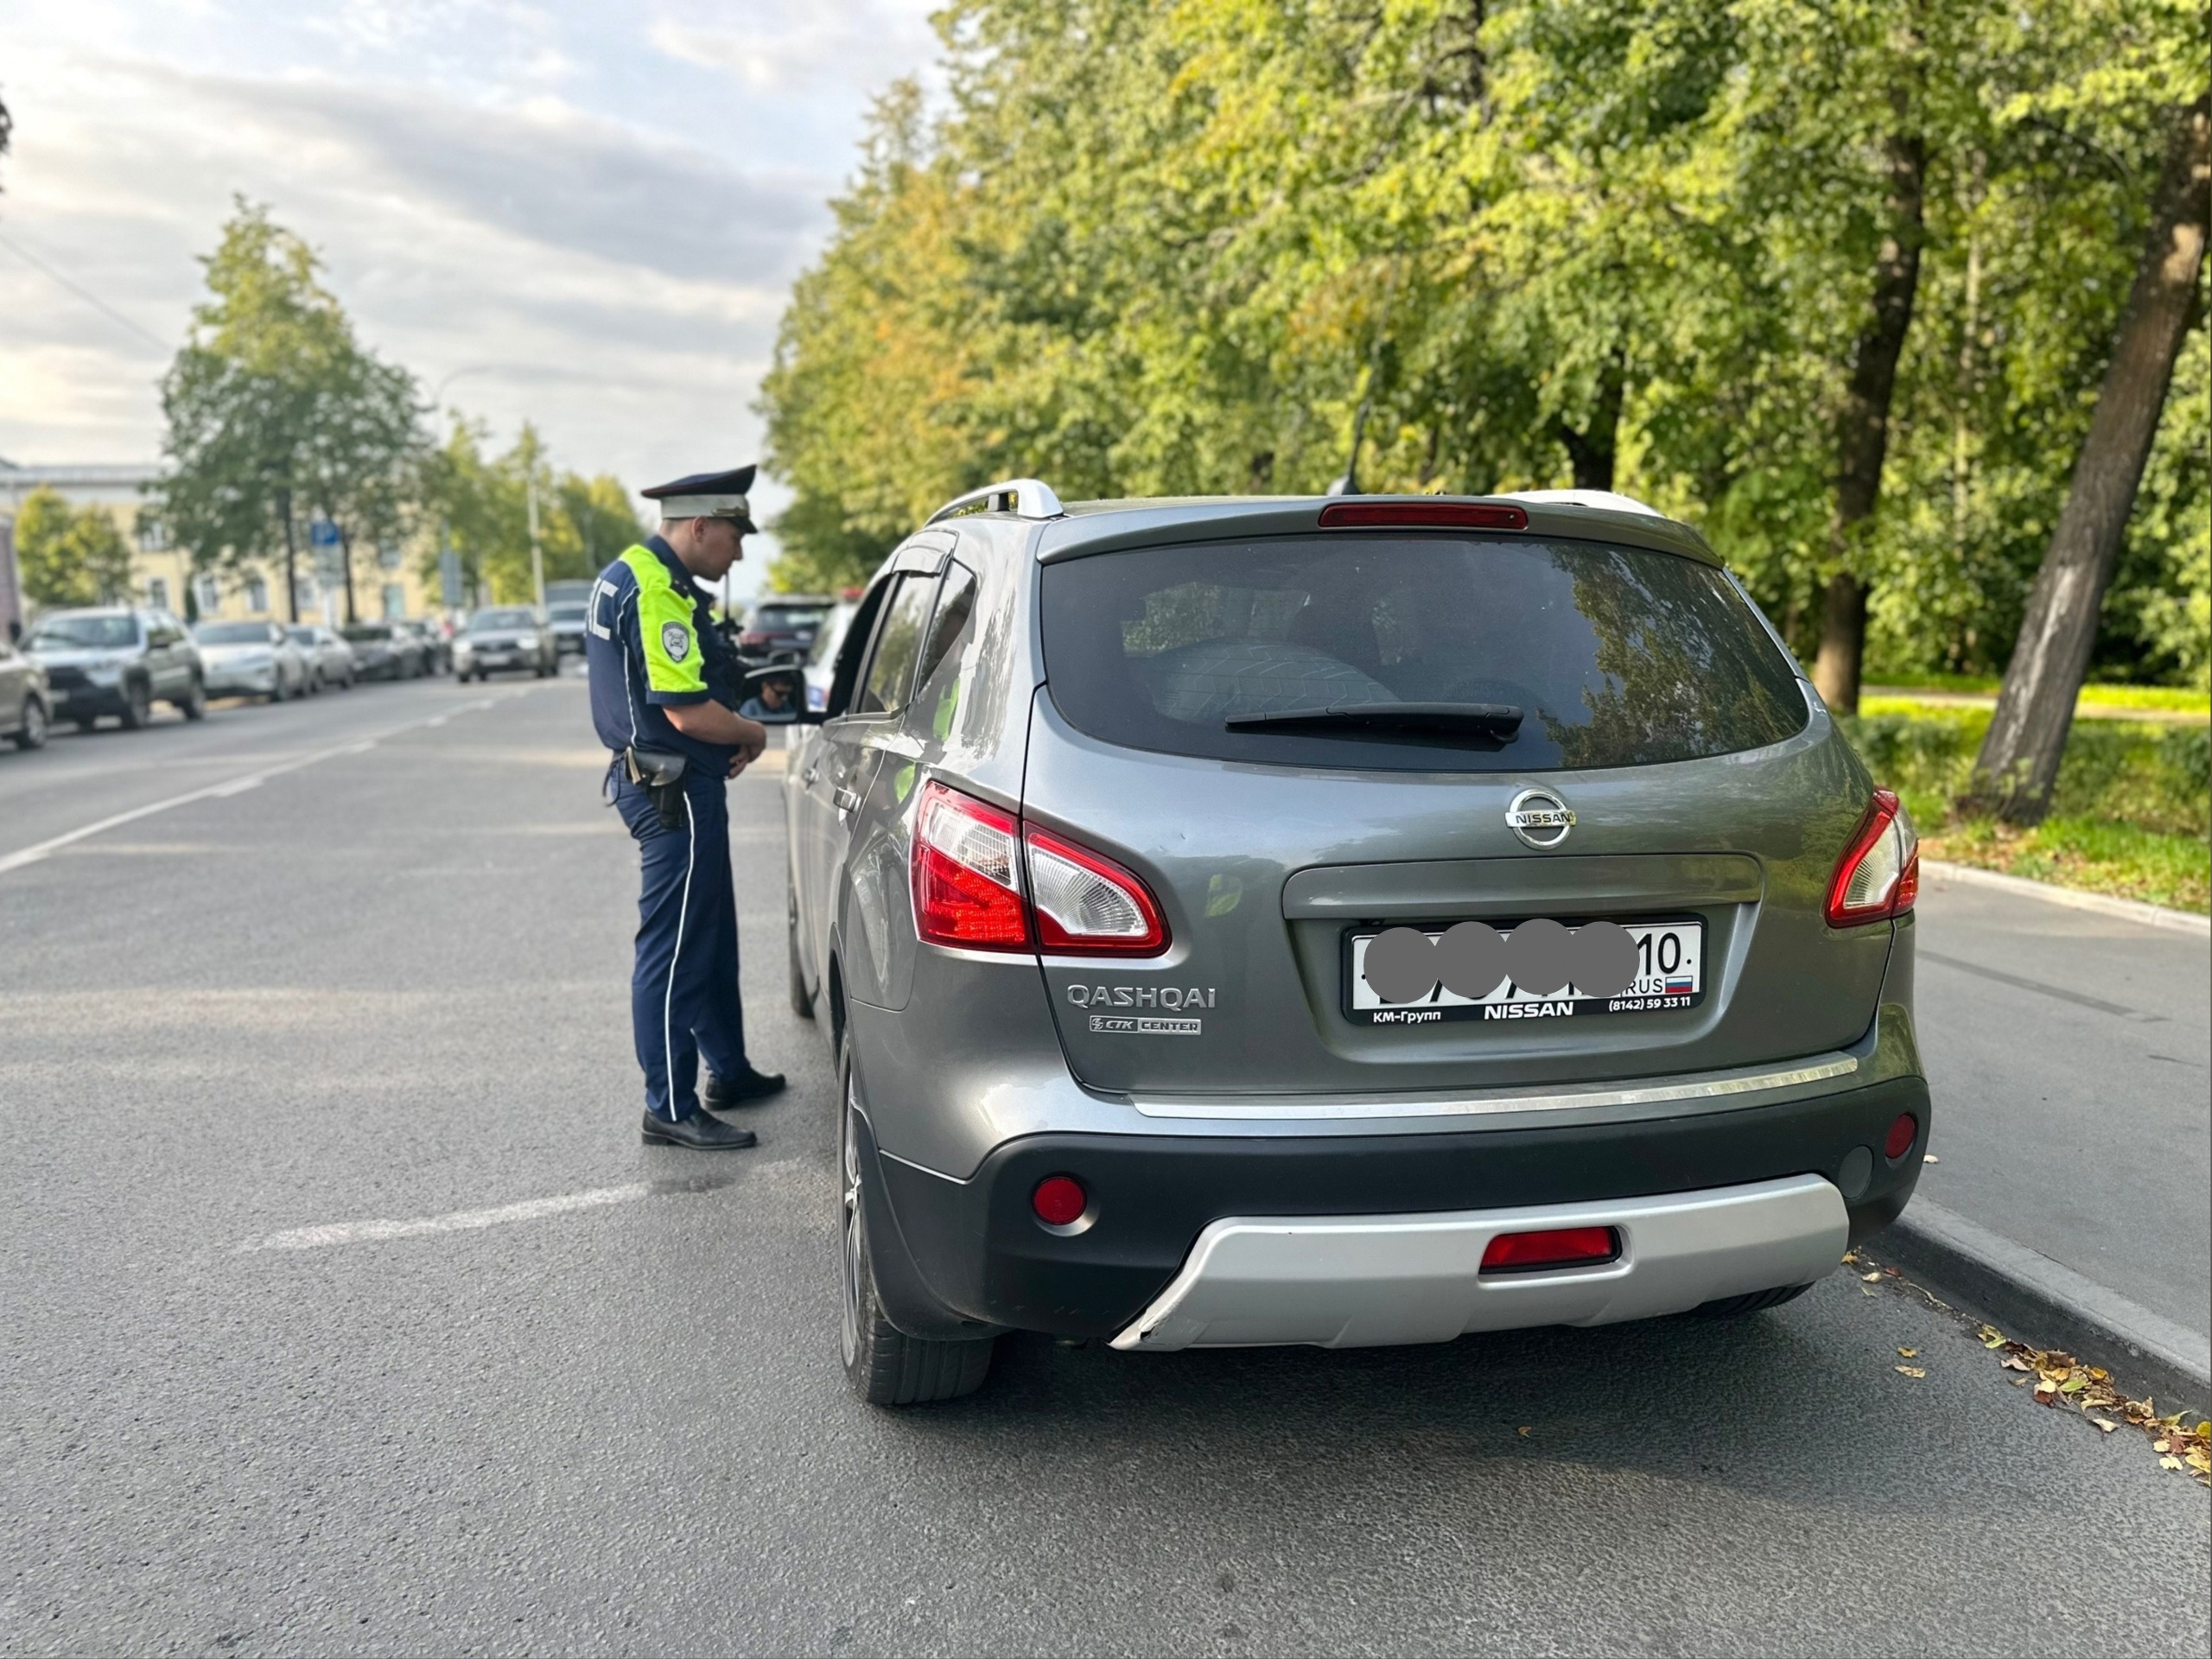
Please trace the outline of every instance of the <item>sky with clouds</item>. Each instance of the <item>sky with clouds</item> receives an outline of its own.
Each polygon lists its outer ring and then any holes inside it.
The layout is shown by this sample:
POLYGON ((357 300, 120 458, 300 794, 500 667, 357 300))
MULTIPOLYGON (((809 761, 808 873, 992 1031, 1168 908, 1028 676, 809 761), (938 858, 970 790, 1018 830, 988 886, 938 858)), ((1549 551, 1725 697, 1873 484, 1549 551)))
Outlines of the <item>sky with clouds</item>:
POLYGON ((851 171, 869 100, 892 79, 929 66, 932 0, 8 0, 0 41, 0 92, 16 121, 0 179, 0 456, 28 462, 149 461, 160 448, 157 380, 200 294, 200 269, 237 194, 261 201, 314 245, 364 339, 510 441, 522 419, 535 421, 561 464, 641 484, 756 455, 760 425, 751 409, 789 283, 828 234, 827 201, 851 171))

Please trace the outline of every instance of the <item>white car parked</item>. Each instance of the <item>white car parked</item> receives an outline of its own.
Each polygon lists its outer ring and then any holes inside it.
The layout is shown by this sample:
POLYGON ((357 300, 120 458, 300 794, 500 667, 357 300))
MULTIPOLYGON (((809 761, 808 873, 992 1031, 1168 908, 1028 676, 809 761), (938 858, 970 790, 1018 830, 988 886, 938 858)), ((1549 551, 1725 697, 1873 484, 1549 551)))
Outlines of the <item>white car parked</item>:
POLYGON ((275 702, 306 694, 311 686, 307 657, 283 627, 271 621, 211 621, 200 624, 193 632, 204 666, 204 686, 210 696, 257 696, 275 702))

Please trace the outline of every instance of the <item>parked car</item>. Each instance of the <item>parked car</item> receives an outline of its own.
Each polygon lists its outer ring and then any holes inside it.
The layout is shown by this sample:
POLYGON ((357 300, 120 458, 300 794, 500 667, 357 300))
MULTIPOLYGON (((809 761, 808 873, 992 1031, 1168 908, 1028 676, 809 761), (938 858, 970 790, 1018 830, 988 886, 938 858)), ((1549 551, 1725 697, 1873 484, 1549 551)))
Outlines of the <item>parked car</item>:
POLYGON ((821 626, 836 601, 829 595, 777 594, 756 601, 734 642, 737 649, 747 656, 764 658, 773 653, 785 652, 804 652, 813 643, 821 626))
POLYGON ((310 690, 316 692, 332 684, 350 691, 359 677, 358 662, 352 646, 333 629, 324 625, 295 624, 285 630, 295 645, 306 655, 308 663, 310 690))
POLYGON ((51 696, 45 671, 37 661, 18 650, 4 638, 0 638, 0 736, 10 737, 19 749, 34 750, 45 747, 49 734, 51 696))
POLYGON ((363 680, 414 679, 425 673, 425 651, 422 641, 407 627, 391 622, 353 624, 338 631, 356 653, 358 674, 363 680))
POLYGON ((461 681, 486 679, 493 671, 527 671, 543 678, 556 672, 558 665, 557 648, 550 628, 533 609, 524 607, 493 607, 474 612, 454 642, 455 673, 461 681))
POLYGON ((556 642, 557 654, 582 656, 584 650, 585 618, 588 607, 585 601, 563 601, 549 603, 547 609, 548 625, 556 642))
POLYGON ((422 645, 424 672, 437 675, 449 671, 451 664, 451 648, 447 634, 437 622, 430 619, 415 618, 398 620, 393 626, 408 630, 422 645))
POLYGON ((837 657, 852 620, 858 609, 862 588, 847 589, 826 615, 804 658, 806 707, 818 712, 825 708, 837 657))
POLYGON ((1916 838, 1894 794, 1878 788, 1772 629, 1697 531, 1618 497, 1385 498, 1062 504, 1026 480, 956 501, 893 553, 853 618, 820 724, 804 727, 787 768, 791 995, 836 1055, 845 1370, 871 1402, 944 1399, 979 1385, 998 1333, 1022 1329, 1146 1351, 1217 1345, 1404 1344, 1523 1326, 1751 1313, 1796 1298, 1905 1207, 1921 1168, 1931 1112, 1911 1017, 1916 838))
POLYGON ((269 620, 214 621, 199 623, 193 636, 200 650, 207 689, 211 696, 260 696, 275 703, 307 694, 314 688, 308 658, 282 626, 269 620))
POLYGON ((115 715, 127 730, 146 726, 155 701, 168 702, 192 721, 205 717, 207 697, 200 653, 181 623, 168 611, 124 607, 99 607, 49 612, 41 616, 24 641, 23 650, 39 661, 48 676, 54 700, 50 714, 89 731, 102 715, 115 715))

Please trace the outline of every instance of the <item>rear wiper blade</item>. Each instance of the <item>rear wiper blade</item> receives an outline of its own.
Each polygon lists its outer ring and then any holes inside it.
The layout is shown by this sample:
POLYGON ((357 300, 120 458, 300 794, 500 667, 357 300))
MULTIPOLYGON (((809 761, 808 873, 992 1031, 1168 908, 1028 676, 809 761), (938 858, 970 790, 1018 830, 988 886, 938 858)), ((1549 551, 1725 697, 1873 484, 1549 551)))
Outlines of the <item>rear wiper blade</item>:
POLYGON ((1224 724, 1232 730, 1263 733, 1312 732, 1354 735, 1369 730, 1381 735, 1423 735, 1484 738, 1501 742, 1513 739, 1522 720, 1524 711, 1517 705, 1482 702, 1379 702, 1346 704, 1229 716, 1224 724))

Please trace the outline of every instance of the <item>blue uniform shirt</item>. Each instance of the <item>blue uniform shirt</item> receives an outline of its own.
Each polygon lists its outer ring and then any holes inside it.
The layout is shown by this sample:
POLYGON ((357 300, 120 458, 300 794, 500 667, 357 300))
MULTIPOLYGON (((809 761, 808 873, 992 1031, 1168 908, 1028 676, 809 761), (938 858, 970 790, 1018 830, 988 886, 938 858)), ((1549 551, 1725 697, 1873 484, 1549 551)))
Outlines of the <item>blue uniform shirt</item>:
POLYGON ((714 701, 734 708, 738 699, 738 664, 711 620, 710 600, 700 591, 669 544, 657 535, 626 550, 599 575, 587 610, 585 645, 593 717, 599 738, 612 751, 634 747, 682 753, 713 778, 725 777, 735 747, 701 741, 677 730, 664 713, 667 707, 714 701))

